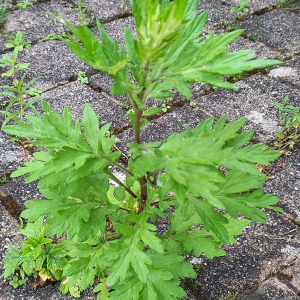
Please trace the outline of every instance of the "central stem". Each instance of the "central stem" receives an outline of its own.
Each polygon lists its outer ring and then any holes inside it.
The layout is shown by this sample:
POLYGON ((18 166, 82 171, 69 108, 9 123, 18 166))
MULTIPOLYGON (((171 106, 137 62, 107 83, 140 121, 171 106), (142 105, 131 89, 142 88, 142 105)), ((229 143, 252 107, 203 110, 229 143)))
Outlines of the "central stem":
MULTIPOLYGON (((141 145, 140 134, 142 117, 143 113, 143 109, 139 108, 138 106, 135 110, 135 142, 141 145)), ((140 181, 141 193, 141 198, 139 202, 138 208, 138 212, 139 214, 143 210, 147 200, 147 180, 145 176, 138 181, 140 181)), ((142 86, 145 85, 148 75, 150 63, 151 62, 147 61, 143 69, 144 69, 144 77, 142 82, 142 86)), ((144 104, 146 104, 147 97, 145 97, 147 91, 145 87, 144 87, 142 91, 137 95, 138 98, 143 101, 144 104)))
MULTIPOLYGON (((138 207, 138 212, 139 214, 142 210, 143 211, 147 198, 147 184, 146 186, 147 180, 145 176, 138 181, 140 181, 141 191, 141 198, 138 207)), ((141 143, 140 138, 141 120, 143 112, 143 110, 139 109, 138 108, 135 112, 135 142, 139 144, 141 143)))

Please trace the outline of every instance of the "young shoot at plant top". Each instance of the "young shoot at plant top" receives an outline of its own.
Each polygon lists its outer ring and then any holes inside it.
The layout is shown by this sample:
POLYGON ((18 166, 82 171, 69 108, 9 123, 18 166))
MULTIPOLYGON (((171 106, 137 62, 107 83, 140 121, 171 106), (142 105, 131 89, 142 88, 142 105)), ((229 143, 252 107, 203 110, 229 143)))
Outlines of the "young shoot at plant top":
POLYGON ((247 118, 226 123, 226 115, 217 120, 210 118, 202 122, 193 130, 186 126, 182 132, 173 134, 163 141, 152 143, 141 143, 140 134, 148 117, 161 112, 160 108, 146 106, 149 99, 161 100, 174 95, 169 91, 175 88, 185 97, 193 96, 189 88, 194 82, 207 83, 221 88, 236 89, 234 85, 223 80, 223 76, 237 74, 251 69, 268 67, 280 63, 276 60, 254 60, 250 50, 227 53, 228 45, 233 42, 242 34, 243 30, 217 35, 213 31, 204 39, 200 36, 208 17, 208 12, 198 14, 198 0, 143 0, 130 0, 136 26, 137 40, 127 28, 124 33, 126 49, 110 38, 98 20, 97 25, 101 38, 100 42, 87 26, 72 27, 66 20, 66 24, 72 33, 67 39, 60 38, 76 55, 96 69, 109 75, 114 81, 111 90, 112 95, 128 95, 134 112, 128 114, 134 129, 134 137, 130 145, 130 156, 127 167, 118 162, 122 152, 112 150, 116 139, 106 134, 112 123, 99 127, 99 117, 87 103, 81 120, 73 121, 68 107, 60 114, 43 101, 44 117, 28 115, 25 123, 18 119, 18 125, 4 125, 3 130, 10 134, 33 139, 33 146, 49 149, 33 153, 35 159, 13 173, 13 177, 28 174, 26 183, 39 179, 38 187, 47 200, 36 199, 25 202, 27 208, 21 215, 30 222, 20 232, 29 238, 20 247, 10 246, 4 261, 5 278, 15 276, 11 284, 22 284, 26 276, 38 274, 44 280, 61 280, 61 291, 65 294, 69 292, 75 297, 80 297, 80 292, 97 282, 94 292, 98 293, 97 299, 168 300, 184 297, 186 293, 180 286, 180 278, 188 277, 195 278, 196 273, 191 265, 183 259, 190 251, 196 256, 203 254, 209 258, 225 255, 225 251, 220 248, 224 243, 235 243, 235 238, 252 220, 263 223, 268 216, 260 208, 267 208, 277 211, 282 210, 275 206, 280 199, 272 195, 263 193, 261 186, 267 176, 259 172, 255 164, 267 165, 279 156, 279 152, 270 150, 262 144, 244 146, 253 134, 252 129, 239 133, 247 118), (158 233, 156 217, 167 218, 165 213, 170 207, 168 231, 158 233), (122 183, 110 170, 110 166, 126 174, 126 180, 122 183), (60 239, 64 233, 68 234, 55 245, 49 237, 55 236, 60 239), (109 184, 109 179, 117 183, 118 187, 109 184), (47 216, 47 221, 43 225, 43 216, 47 216), (132 82, 129 73, 135 78, 132 82))

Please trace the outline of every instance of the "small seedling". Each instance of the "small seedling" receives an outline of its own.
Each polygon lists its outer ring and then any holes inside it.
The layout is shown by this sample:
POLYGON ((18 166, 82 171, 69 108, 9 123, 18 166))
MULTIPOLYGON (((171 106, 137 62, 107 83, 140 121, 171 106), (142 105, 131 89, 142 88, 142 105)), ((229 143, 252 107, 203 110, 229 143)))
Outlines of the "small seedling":
POLYGON ((163 112, 167 112, 168 108, 169 110, 171 106, 167 104, 163 103, 162 105, 161 103, 162 110, 163 112))
POLYGON ((57 8, 54 12, 50 12, 48 11, 44 14, 48 17, 49 17, 48 25, 51 25, 56 26, 58 22, 63 22, 63 17, 65 16, 58 14, 58 10, 57 8))
POLYGON ((10 182, 9 178, 5 175, 7 174, 5 174, 1 177, 0 178, 0 184, 2 184, 10 182))
POLYGON ((8 86, 0 86, 0 89, 4 89, 5 91, 0 93, 2 95, 10 97, 10 101, 6 108, 5 112, 1 112, 5 114, 5 119, 2 126, 5 126, 11 119, 18 120, 18 119, 23 120, 24 111, 29 107, 38 115, 39 115, 36 109, 34 108, 33 103, 34 103, 43 99, 39 95, 43 92, 35 88, 29 88, 32 84, 42 77, 35 78, 29 82, 25 86, 24 81, 27 73, 22 76, 21 80, 14 79, 14 87, 8 86), (8 110, 16 103, 18 103, 20 107, 20 110, 17 110, 12 113, 8 110), (35 96, 27 102, 26 101, 27 98, 26 95, 35 96), (16 117, 20 114, 20 118, 16 117))
POLYGON ((235 13, 240 12, 247 13, 250 11, 246 8, 245 7, 245 6, 248 2, 250 0, 240 0, 239 5, 241 6, 237 7, 232 7, 230 11, 231 13, 235 13))
MULTIPOLYGON (((12 59, 6 53, 3 59, 0 59, 0 63, 9 64, 10 68, 7 72, 1 75, 13 78, 13 86, 0 86, 0 89, 4 89, 4 92, 1 92, 0 95, 8 96, 10 100, 6 107, 5 111, 0 111, 2 113, 5 115, 5 119, 2 125, 2 127, 6 125, 12 119, 16 121, 23 120, 23 115, 27 108, 31 108, 35 113, 37 115, 39 115, 37 111, 33 105, 34 103, 43 99, 40 95, 43 91, 31 87, 32 84, 37 81, 40 77, 34 79, 25 84, 24 80, 27 74, 26 72, 19 81, 16 77, 16 73, 21 70, 28 69, 29 63, 22 63, 16 64, 18 53, 18 46, 14 50, 12 59), (10 110, 15 104, 19 105, 20 109, 15 110, 11 113, 10 110), (28 97, 33 97, 28 100, 27 102, 28 97)), ((25 145, 23 137, 20 139, 17 137, 12 140, 17 140, 21 142, 23 149, 25 149, 25 145)), ((27 156, 25 150, 24 151, 26 158, 27 156)))
POLYGON ((89 15, 89 13, 87 9, 85 8, 83 3, 82 0, 79 0, 78 5, 75 9, 79 14, 78 16, 78 20, 81 25, 86 25, 89 23, 86 20, 89 15))
POLYGON ((236 300, 238 295, 238 292, 234 293, 236 294, 230 294, 226 296, 224 295, 218 296, 217 295, 218 299, 223 300, 236 300))
POLYGON ((79 81, 84 84, 88 84, 89 83, 88 78, 85 73, 86 72, 80 71, 78 73, 78 79, 77 77, 78 81, 79 81))
POLYGON ((286 148, 293 149, 296 141, 300 136, 300 115, 299 108, 289 105, 285 105, 290 95, 286 95, 282 103, 276 103, 269 106, 270 107, 279 107, 279 117, 281 121, 281 125, 283 126, 283 131, 276 134, 277 141, 273 144, 277 147, 282 151, 286 148))
POLYGON ((9 36, 9 42, 4 46, 7 48, 18 48, 19 51, 23 51, 23 48, 27 48, 31 46, 31 42, 29 41, 25 41, 23 38, 23 33, 19 31, 17 33, 9 36))
POLYGON ((28 7, 33 5, 33 3, 31 2, 24 1, 26 2, 20 2, 16 4, 17 7, 21 9, 26 9, 28 7))
POLYGON ((13 52, 12 59, 8 54, 4 54, 3 58, 1 60, 0 58, 0 63, 2 64, 6 64, 10 66, 9 70, 5 73, 2 74, 2 77, 11 77, 15 80, 15 76, 16 72, 17 72, 24 69, 28 69, 29 65, 29 63, 16 63, 17 57, 18 57, 19 49, 20 48, 16 47, 13 52))
POLYGON ((59 35, 55 33, 51 33, 47 35, 47 36, 42 39, 42 41, 58 40, 60 40, 60 37, 64 38, 68 38, 66 37, 68 36, 66 32, 64 32, 59 35))

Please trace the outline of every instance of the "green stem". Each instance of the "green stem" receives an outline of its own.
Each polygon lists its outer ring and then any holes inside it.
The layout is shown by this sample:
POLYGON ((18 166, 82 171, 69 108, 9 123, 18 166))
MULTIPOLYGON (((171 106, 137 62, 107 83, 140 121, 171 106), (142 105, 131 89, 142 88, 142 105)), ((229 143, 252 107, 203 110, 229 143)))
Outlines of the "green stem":
POLYGON ((111 177, 113 181, 114 181, 121 186, 123 186, 128 193, 134 198, 137 198, 137 195, 135 194, 124 184, 114 175, 110 172, 110 174, 109 174, 111 177))
POLYGON ((127 169, 120 164, 116 162, 110 160, 102 156, 95 152, 93 152, 93 156, 94 155, 104 160, 105 160, 111 164, 111 165, 116 167, 123 171, 127 174, 131 176, 133 176, 133 174, 127 169))
MULTIPOLYGON (((147 199, 147 179, 144 175, 139 181, 140 181, 141 193, 141 198, 139 202, 138 209, 138 213, 142 212, 144 209, 147 199)), ((141 121, 143 113, 143 109, 136 108, 135 111, 135 142, 139 144, 141 143, 140 137, 141 121)), ((136 96, 141 100, 142 100, 144 104, 146 104, 149 93, 146 88, 142 88, 144 89, 136 96)), ((148 75, 150 65, 150 61, 147 61, 144 67, 145 74, 141 86, 145 85, 148 75)))

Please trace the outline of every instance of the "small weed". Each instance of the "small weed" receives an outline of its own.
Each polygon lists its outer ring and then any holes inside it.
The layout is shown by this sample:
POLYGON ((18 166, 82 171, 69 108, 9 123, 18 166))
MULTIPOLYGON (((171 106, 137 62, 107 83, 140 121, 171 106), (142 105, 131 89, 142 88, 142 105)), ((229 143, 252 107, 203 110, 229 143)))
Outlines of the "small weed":
POLYGON ((88 84, 89 83, 88 78, 85 73, 86 72, 80 71, 78 73, 78 81, 79 81, 84 84, 88 84))
POLYGON ((24 48, 27 48, 31 46, 31 42, 29 41, 25 41, 23 38, 23 33, 19 31, 16 31, 18 32, 11 35, 8 35, 9 42, 4 46, 7 48, 18 48, 19 51, 23 51, 24 48))
POLYGON ((48 25, 51 25, 56 26, 57 24, 57 22, 63 22, 63 15, 59 15, 58 13, 58 9, 56 9, 53 13, 48 11, 44 14, 48 17, 49 17, 48 25))
POLYGON ((21 9, 26 9, 28 7, 33 5, 33 3, 31 2, 20 2, 16 4, 17 7, 21 9))
POLYGON ((88 10, 85 8, 83 3, 82 0, 79 0, 78 5, 78 7, 74 9, 79 13, 78 20, 81 25, 88 25, 88 22, 85 20, 88 18, 89 14, 88 10))
POLYGON ((220 296, 216 296, 220 299, 225 300, 236 300, 237 298, 238 292, 236 292, 236 293, 232 295, 232 294, 227 295, 227 296, 222 295, 220 296))
POLYGON ((0 176, 0 184, 2 184, 10 182, 10 181, 6 175, 5 173, 1 178, 0 176))
POLYGON ((166 111, 172 107, 168 105, 169 104, 164 103, 160 106, 162 106, 162 111, 164 112, 168 112, 166 111))
POLYGON ((67 38, 67 36, 68 36, 66 32, 64 32, 59 35, 55 33, 51 33, 47 35, 47 36, 42 39, 42 41, 58 40, 60 40, 60 37, 67 38))
POLYGON ((296 141, 300 136, 300 114, 299 109, 295 107, 290 105, 286 105, 289 95, 286 95, 282 103, 276 103, 269 106, 270 108, 275 106, 279 107, 279 115, 281 122, 282 127, 283 125, 283 131, 278 133, 276 137, 277 141, 273 144, 277 147, 282 151, 286 148, 293 149, 296 141))
POLYGON ((235 13, 240 12, 247 13, 250 11, 246 8, 245 7, 245 6, 248 2, 250 0, 240 0, 239 5, 241 6, 237 7, 232 7, 230 11, 231 13, 235 13))
POLYGON ((220 21, 220 26, 224 28, 227 28, 230 23, 225 20, 223 17, 220 21))
MULTIPOLYGON (((24 69, 28 69, 29 65, 29 63, 16 63, 17 57, 19 52, 19 48, 17 47, 16 47, 13 52, 12 59, 9 55, 5 54, 1 60, 0 58, 0 63, 2 64, 6 64, 10 66, 10 68, 7 72, 2 74, 2 77, 11 77, 15 80, 15 76, 16 72, 17 72, 24 69)), ((1 66, 2 68, 2 65, 1 66)))
POLYGON ((236 74, 231 77, 231 82, 234 83, 239 81, 243 79, 244 79, 243 73, 239 74, 236 74))
POLYGON ((10 101, 4 113, 5 115, 5 120, 2 125, 3 126, 8 123, 11 119, 17 120, 19 118, 16 116, 20 115, 20 120, 24 119, 23 118, 24 112, 29 106, 37 115, 39 115, 35 108, 34 108, 32 104, 42 99, 39 95, 43 92, 35 88, 30 88, 31 85, 41 77, 35 78, 29 82, 25 86, 24 81, 27 73, 22 76, 21 80, 14 79, 14 87, 8 86, 0 86, 0 88, 5 90, 5 92, 0 93, 0 95, 10 96, 10 101), (19 103, 21 109, 11 113, 8 111, 15 103, 19 103), (27 95, 36 97, 25 103, 25 99, 29 97, 27 95))
MULTIPOLYGON (((10 98, 9 103, 4 111, 0 111, 2 113, 5 115, 5 119, 2 125, 2 127, 6 125, 12 119, 16 121, 21 120, 22 122, 24 113, 27 108, 31 108, 37 116, 39 114, 33 105, 36 102, 43 99, 40 95, 42 91, 30 86, 41 77, 35 78, 26 84, 23 82, 27 74, 26 72, 19 81, 16 77, 16 73, 21 70, 29 68, 29 63, 22 63, 16 64, 17 57, 19 52, 18 47, 16 47, 13 52, 13 55, 11 59, 6 53, 3 58, 4 59, 0 59, 0 63, 2 63, 10 65, 10 69, 5 73, 2 74, 2 76, 12 77, 14 86, 0 86, 0 89, 4 89, 4 92, 1 92, 0 95, 7 96, 10 98), (15 111, 11 113, 10 111, 11 107, 18 103, 21 109, 15 111), (29 97, 34 97, 27 101, 26 101, 29 97)), ((23 139, 14 138, 12 139, 20 141, 24 150, 26 146, 23 139)), ((25 150, 24 151, 26 158, 27 156, 25 150)))
POLYGON ((198 107, 196 103, 192 102, 191 101, 190 105, 193 109, 194 107, 196 111, 200 111, 200 107, 199 106, 198 107))

